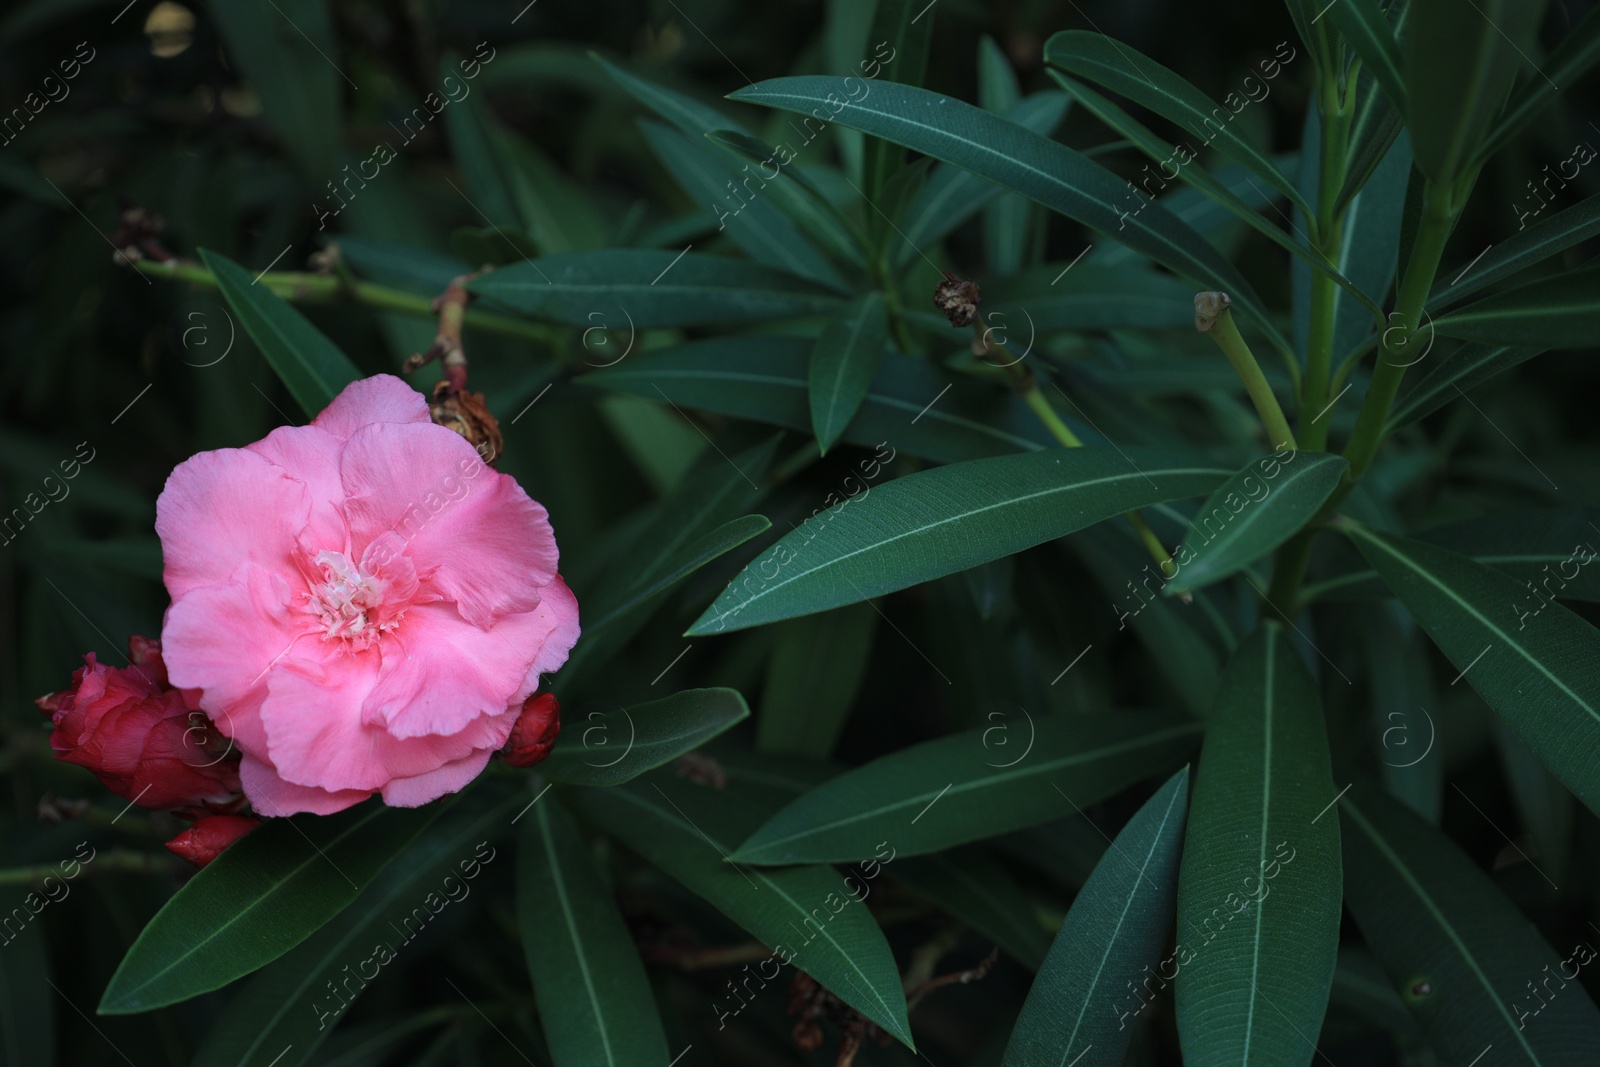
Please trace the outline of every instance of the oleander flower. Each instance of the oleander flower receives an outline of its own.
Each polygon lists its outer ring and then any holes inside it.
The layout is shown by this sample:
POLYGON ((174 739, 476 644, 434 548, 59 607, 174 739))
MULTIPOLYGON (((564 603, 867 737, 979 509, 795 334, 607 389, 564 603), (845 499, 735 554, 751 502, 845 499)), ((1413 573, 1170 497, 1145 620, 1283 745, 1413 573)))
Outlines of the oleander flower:
POLYGON ((229 757, 226 741, 197 710, 199 693, 171 689, 159 642, 136 635, 130 639, 130 666, 118 669, 98 662, 93 652, 85 655, 85 665, 74 672, 71 688, 38 698, 36 704, 50 715, 54 726, 50 741, 57 759, 88 768, 113 792, 148 809, 177 811, 198 815, 232 805, 240 788, 237 757, 229 757))
POLYGON ((240 750, 242 787, 258 814, 332 813, 380 792, 389 805, 417 806, 464 787, 504 744, 541 675, 560 667, 579 634, 577 602, 557 574, 557 547, 546 513, 512 478, 489 468, 464 438, 430 421, 426 399, 399 379, 385 375, 353 382, 309 426, 280 428, 253 445, 198 454, 176 467, 158 501, 157 523, 171 603, 162 634, 173 683, 203 690, 199 705, 240 750))

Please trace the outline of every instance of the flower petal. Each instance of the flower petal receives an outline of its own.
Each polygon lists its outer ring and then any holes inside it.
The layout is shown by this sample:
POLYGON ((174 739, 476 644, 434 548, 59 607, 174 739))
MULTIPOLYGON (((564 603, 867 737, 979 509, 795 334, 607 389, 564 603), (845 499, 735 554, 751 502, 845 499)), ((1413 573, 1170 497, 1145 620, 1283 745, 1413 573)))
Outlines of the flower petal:
MULTIPOLYGON (((319 653, 313 633, 317 626, 316 618, 292 605, 291 586, 281 575, 249 562, 241 565, 234 580, 191 590, 170 605, 163 628, 163 649, 170 679, 175 687, 203 689, 201 706, 216 722, 229 709, 246 701, 261 682, 269 667, 291 653, 297 644, 311 643, 301 653, 319 653)), ((235 733, 222 723, 225 733, 235 733)))
POLYGON ((541 591, 556 575, 558 552, 545 509, 531 499, 515 480, 488 467, 469 443, 451 430, 430 426, 374 425, 351 436, 340 461, 353 547, 359 551, 374 539, 391 532, 401 537, 424 585, 458 604, 462 616, 481 629, 488 629, 500 616, 533 610, 541 591))
POLYGON ((281 574, 298 573, 297 536, 305 529, 311 514, 311 496, 306 485, 260 454, 244 449, 224 449, 197 454, 179 465, 169 477, 157 503, 156 529, 163 547, 165 585, 174 601, 194 589, 228 580, 242 562, 249 561, 281 574))
POLYGON ((295 784, 282 779, 270 762, 246 754, 241 763, 240 774, 243 791, 257 813, 272 817, 281 817, 303 812, 320 815, 332 814, 357 804, 371 796, 371 791, 355 790, 332 791, 295 784))
POLYGON ((401 378, 385 374, 357 380, 347 385, 313 421, 311 425, 340 438, 348 438, 363 426, 373 423, 431 423, 426 398, 401 378))
POLYGON ((331 790, 377 790, 396 777, 414 777, 483 748, 496 749, 503 745, 515 718, 503 709, 497 716, 477 716, 452 735, 397 738, 380 727, 361 723, 361 706, 377 679, 365 663, 345 669, 340 665, 353 657, 331 662, 325 676, 317 677, 281 664, 268 674, 269 694, 260 715, 268 737, 268 753, 280 776, 291 782, 331 790))
POLYGON ((463 788, 482 772, 493 752, 486 747, 461 759, 443 765, 434 770, 408 778, 398 778, 385 785, 381 791, 386 805, 401 807, 417 807, 463 788))
POLYGON ((308 526, 300 536, 301 546, 307 558, 314 558, 317 552, 328 549, 345 552, 348 540, 342 511, 339 505, 344 495, 339 473, 339 456, 344 444, 343 438, 314 426, 280 426, 262 440, 245 446, 247 450, 262 456, 283 470, 291 477, 306 484, 310 494, 311 510, 308 526))

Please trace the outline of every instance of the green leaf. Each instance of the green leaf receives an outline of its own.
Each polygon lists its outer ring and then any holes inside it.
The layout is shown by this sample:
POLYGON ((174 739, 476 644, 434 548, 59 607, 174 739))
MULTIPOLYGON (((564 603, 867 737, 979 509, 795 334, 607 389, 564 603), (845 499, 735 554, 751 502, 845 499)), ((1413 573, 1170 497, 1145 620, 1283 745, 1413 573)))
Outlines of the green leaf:
POLYGON ((820 759, 830 756, 845 725, 868 663, 877 614, 870 604, 861 604, 774 625, 773 633, 776 642, 762 696, 757 724, 757 747, 763 752, 789 752, 820 759))
MULTIPOLYGON (((935 167, 907 210, 900 225, 905 237, 894 257, 901 265, 917 257, 917 249, 926 249, 952 232, 1002 193, 997 186, 979 175, 955 165, 944 163, 935 167)), ((1047 138, 1063 120, 1071 101, 1065 93, 1053 90, 1030 94, 1003 113, 1004 119, 1047 138)))
POLYGON ((748 136, 750 132, 745 126, 718 109, 707 105, 685 94, 632 74, 592 52, 591 58, 608 73, 612 79, 638 101, 675 126, 692 140, 696 140, 715 130, 731 130, 748 136))
POLYGON ((749 564, 687 632, 696 635, 749 627, 870 599, 1017 552, 1137 508, 1214 489, 1231 473, 1213 463, 1177 453, 1086 446, 974 460, 900 478, 836 505, 791 533, 749 564))
POLYGON ((1064 330, 1080 331, 1124 327, 1147 329, 1187 327, 1193 325, 1193 284, 1136 266, 1106 266, 1085 262, 1049 264, 983 286, 985 322, 1000 342, 1027 351, 1027 339, 1064 330))
MULTIPOLYGON (((1525 584, 1545 582, 1542 595, 1600 602, 1600 570, 1581 565, 1582 549, 1595 552, 1597 514, 1583 509, 1551 510, 1530 508, 1507 514, 1468 519, 1419 532, 1417 538, 1503 572, 1525 584)), ((1393 595, 1370 567, 1361 566, 1359 556, 1355 565, 1306 587, 1306 595, 1332 596, 1336 599, 1360 599, 1393 595)))
POLYGON ((343 86, 349 79, 328 57, 340 55, 329 4, 322 0, 280 0, 275 4, 208 4, 206 13, 215 20, 230 54, 260 102, 265 119, 318 189, 338 177, 343 86))
MULTIPOLYGON (((1345 179, 1334 205, 1334 216, 1342 215, 1346 206, 1359 194, 1378 167, 1389 154, 1391 148, 1404 129, 1404 116, 1385 95, 1370 94, 1362 102, 1360 111, 1349 135, 1351 148, 1345 179)), ((1407 154, 1407 171, 1411 161, 1407 154)))
MULTIPOLYGON (((1219 179, 1193 161, 1183 163, 1180 152, 1101 94, 1053 69, 1048 72, 1076 101, 1158 163, 1158 174, 1141 179, 1142 190, 1125 190, 1124 197, 1150 196, 1149 182, 1157 181, 1156 192, 1171 184, 1164 169, 1179 160, 1170 179, 1181 181, 1201 194, 1213 206, 1220 206, 1290 253, 1338 283, 1371 310, 1375 318, 1382 312, 1344 277, 1330 260, 1293 235, 1284 233, 1277 221, 1261 216, 1257 207, 1272 201, 1251 176, 1252 169, 1240 165, 1242 184, 1250 190, 1248 194, 1219 179)), ((1178 206, 1165 196, 1155 203, 1164 209, 1178 206)), ((1151 256, 1142 246, 1128 242, 1128 247, 1151 256)), ((1135 199, 1123 209, 1146 202, 1135 199)))
MULTIPOLYGON (((479 216, 491 227, 518 229, 523 224, 514 189, 514 179, 504 165, 496 139, 502 131, 496 130, 483 93, 474 93, 445 109, 445 126, 452 155, 460 167, 474 217, 479 216)), ((444 66, 448 73, 449 64, 447 59, 444 66)))
POLYGON ((1346 902, 1364 936, 1428 1036, 1442 1063, 1532 1064, 1541 1067, 1590 1063, 1600 1016, 1581 984, 1563 981, 1549 1002, 1526 993, 1528 984, 1552 973, 1565 977, 1562 958, 1542 940, 1533 924, 1454 843, 1375 789, 1359 782, 1340 800, 1346 868, 1346 902))
POLYGON ((838 296, 771 269, 728 257, 683 251, 605 249, 591 252, 553 255, 519 262, 474 279, 467 287, 532 317, 573 325, 592 325, 591 314, 622 315, 633 328, 756 321, 829 312, 842 302, 838 296))
POLYGON ((1439 186, 1448 187, 1470 170, 1492 122, 1501 109, 1517 69, 1530 49, 1545 6, 1543 0, 1475 0, 1470 11, 1454 0, 1411 0, 1405 37, 1402 45, 1407 95, 1407 117, 1418 168, 1439 186))
POLYGON ((1391 410, 1385 431, 1386 435, 1428 416, 1482 383, 1542 353, 1544 348, 1473 344, 1469 343, 1460 346, 1442 358, 1435 361, 1426 373, 1408 382, 1391 410))
POLYGON ((679 548, 673 555, 664 558, 650 574, 644 575, 614 603, 608 603, 603 596, 597 600, 594 621, 584 620, 584 631, 591 634, 601 627, 615 621, 703 566, 769 529, 772 523, 765 516, 750 515, 734 519, 707 532, 679 548))
POLYGON ((717 228, 758 262, 838 290, 848 288, 840 275, 762 191, 767 182, 759 173, 754 176, 755 185, 726 154, 701 142, 695 143, 664 125, 646 120, 639 123, 646 141, 691 202, 708 208, 717 219, 717 228), (742 178, 744 192, 738 192, 742 178))
POLYGON ((564 722, 564 730, 540 771, 554 781, 603 787, 627 782, 702 745, 750 716, 743 695, 730 688, 684 690, 671 696, 611 712, 590 711, 582 720, 564 722))
POLYGON ((1589 348, 1600 333, 1600 303, 1595 294, 1600 291, 1600 262, 1552 278, 1535 280, 1467 305, 1433 321, 1436 333, 1489 345, 1561 348, 1589 348))
POLYGON ((179 1002, 220 987, 278 958, 339 914, 438 813, 438 807, 411 810, 390 808, 373 801, 332 816, 272 818, 223 852, 177 892, 147 924, 112 977, 98 1009, 101 1014, 133 1014, 179 1002))
POLYGON ((1600 809, 1600 631, 1561 605, 1548 601, 1510 577, 1450 551, 1421 542, 1382 535, 1348 523, 1343 527, 1378 573, 1406 605, 1429 636, 1479 694, 1555 774, 1592 810, 1600 809))
POLYGON ((925 856, 900 858, 893 870, 894 876, 949 914, 1001 948, 1029 970, 1039 969, 1051 944, 1035 915, 1034 905, 993 852, 975 844, 925 856))
POLYGON ((308 1061, 343 1018, 344 1005, 354 1001, 375 978, 359 978, 367 965, 378 968, 402 954, 433 918, 466 899, 483 867, 497 858, 497 850, 481 851, 529 800, 521 790, 487 796, 481 788, 455 802, 368 886, 340 922, 327 924, 289 952, 256 973, 236 991, 211 1026, 190 1067, 257 1067, 269 1061, 276 1067, 295 1067, 308 1061), (431 892, 438 910, 425 903, 431 892), (444 881, 453 876, 455 889, 444 881))
POLYGON ((1207 241, 1159 205, 1131 198, 1127 183, 1088 158, 1060 144, 961 101, 924 90, 891 83, 878 83, 860 101, 840 100, 836 79, 821 77, 788 77, 765 81, 731 94, 732 98, 795 112, 826 111, 834 122, 889 140, 969 171, 1025 195, 1058 212, 1135 247, 1155 261, 1209 289, 1226 289, 1244 310, 1271 331, 1260 300, 1243 276, 1207 241), (841 104, 837 112, 828 101, 830 95, 841 104))
POLYGON ((1520 90, 1514 92, 1511 100, 1479 150, 1476 162, 1480 165, 1524 128, 1560 94, 1573 86, 1600 60, 1600 9, 1591 9, 1576 27, 1566 32, 1557 46, 1538 68, 1538 73, 1527 76, 1520 90))
POLYGON ((1400 115, 1405 115, 1407 96, 1401 68, 1400 47, 1384 13, 1379 7, 1377 0, 1340 0, 1328 8, 1330 17, 1343 33, 1346 41, 1381 87, 1400 115))
POLYGON ((901 855, 921 855, 1060 818, 1109 796, 1146 777, 1165 772, 1191 751, 1199 726, 1161 713, 1118 713, 1028 719, 1034 743, 1019 756, 1011 755, 1019 746, 992 735, 999 727, 968 731, 907 747, 833 778, 787 806, 740 845, 734 861, 769 865, 799 862, 847 862, 871 857, 877 841, 889 839, 901 855))
MULTIPOLYGON (((840 438, 848 443, 872 447, 893 438, 893 448, 940 463, 1044 448, 1051 439, 1021 402, 986 385, 947 377, 924 360, 885 351, 866 399, 840 438)), ((660 400, 663 395, 680 405, 785 427, 801 433, 813 432, 809 408, 809 361, 815 343, 799 338, 752 336, 695 341, 666 351, 643 353, 580 379, 588 384, 660 400)))
POLYGON ((298 311, 254 281, 244 269, 217 253, 201 248, 200 258, 216 277, 221 293, 274 371, 308 416, 316 416, 344 387, 362 376, 360 370, 298 311))
POLYGON ((518 842, 517 879, 519 927, 539 1015, 552 1059, 558 1067, 660 1067, 670 1056, 648 978, 630 932, 585 843, 556 798, 532 805, 518 842))
POLYGON ((809 391, 812 424, 821 450, 824 454, 837 440, 859 409, 870 387, 883 351, 886 326, 883 295, 875 290, 859 298, 830 318, 819 336, 810 360, 809 391))
MULTIPOLYGON (((1003 193, 986 209, 984 226, 985 260, 991 277, 1010 276, 1022 268, 1034 233, 1036 208, 1023 197, 1014 193, 1003 193)), ((1019 103, 1021 94, 1017 78, 1004 52, 991 36, 985 35, 979 41, 979 103, 984 109, 1002 116, 1019 103)))
POLYGON ((1541 262, 1600 233, 1600 194, 1595 194, 1543 220, 1528 225, 1525 221, 1514 235, 1493 245, 1478 259, 1470 263, 1449 282, 1438 288, 1428 300, 1427 307, 1432 314, 1451 303, 1537 263, 1541 262))
POLYGON ((1179 888, 1176 990, 1177 1026, 1187 1065, 1260 1062, 1287 1066, 1312 1062, 1335 968, 1340 918, 1341 876, 1338 821, 1326 814, 1336 795, 1317 687, 1282 628, 1269 621, 1239 649, 1224 675, 1202 753, 1187 826, 1179 888))
MULTIPOLYGON (((743 835, 788 793, 737 780, 721 791, 658 773, 645 780, 610 789, 585 788, 574 791, 573 798, 585 815, 688 888, 776 952, 770 962, 790 961, 907 1046, 913 1047, 898 966, 880 928, 862 901, 865 895, 830 867, 817 865, 764 869, 729 863, 724 859, 743 835)), ((772 979, 761 967, 754 968, 762 982, 758 996, 772 979)), ((730 1013, 712 1004, 719 1021, 730 1013)), ((890 862, 895 857, 894 844, 887 842, 890 862)), ((782 999, 782 989, 764 995, 782 999)))
POLYGON ((849 264, 862 264, 864 239, 855 225, 839 211, 794 162, 798 152, 786 143, 775 146, 732 130, 717 130, 704 135, 713 145, 757 165, 757 178, 763 183, 756 188, 772 196, 776 204, 819 246, 841 262, 849 264), (768 165, 778 172, 776 177, 768 178, 764 169, 768 165))
MULTIPOLYGON (((882 76, 904 85, 919 86, 926 77, 930 40, 936 12, 915 0, 878 0, 868 41, 876 43, 875 58, 885 43, 891 48, 890 58, 882 63, 882 76)), ((866 142, 863 155, 862 178, 864 193, 870 203, 877 203, 890 180, 903 164, 904 154, 898 144, 882 140, 866 142)))
POLYGON ((1438 724, 1427 709, 1438 708, 1426 638, 1401 605, 1392 601, 1377 606, 1363 619, 1361 647, 1367 652, 1367 684, 1381 777, 1388 791, 1436 826, 1442 813, 1444 786, 1444 758, 1430 758, 1438 741, 1438 724))
POLYGON ((1285 195, 1302 213, 1313 214, 1292 181, 1231 125, 1235 111, 1214 102, 1178 74, 1127 45, 1097 32, 1069 30, 1056 33, 1046 42, 1044 54, 1047 64, 1101 85, 1153 111, 1201 139, 1204 145, 1249 168, 1285 195))
POLYGON ((1302 529, 1334 491, 1349 466, 1343 458, 1325 453, 1288 452, 1289 459, 1278 462, 1282 452, 1247 465, 1216 490, 1190 521, 1190 530, 1174 557, 1177 569, 1162 590, 1168 596, 1192 591, 1230 576, 1270 553, 1302 529), (1281 478, 1271 476, 1288 467, 1281 478))
POLYGON ((1144 1003, 1127 993, 1153 965, 1160 974, 1159 956, 1166 943, 1178 890, 1178 874, 1189 788, 1189 768, 1185 766, 1145 803, 1122 830, 1074 900, 1027 997, 1006 1049, 1005 1067, 1074 1063, 1086 1067, 1116 1067, 1123 1063, 1133 1032, 1127 1025, 1128 1014, 1136 1015, 1144 1003), (1117 1010, 1127 997, 1133 1004, 1128 1010, 1117 1010))

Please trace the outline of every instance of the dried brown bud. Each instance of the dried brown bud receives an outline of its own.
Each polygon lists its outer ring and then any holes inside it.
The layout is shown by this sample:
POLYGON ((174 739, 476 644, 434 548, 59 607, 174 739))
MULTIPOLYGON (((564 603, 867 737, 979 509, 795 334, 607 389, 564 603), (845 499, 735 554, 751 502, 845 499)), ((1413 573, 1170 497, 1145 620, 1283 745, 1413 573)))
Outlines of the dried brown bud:
POLYGON ((975 319, 980 298, 980 289, 976 282, 966 280, 946 271, 945 280, 936 287, 933 298, 935 306, 945 313, 953 327, 969 327, 975 319))
POLYGON ((1195 326, 1198 332, 1209 332, 1213 327, 1218 317, 1230 307, 1231 299, 1226 293, 1217 291, 1200 292, 1194 297, 1195 319, 1195 326))
POLYGON ((435 383, 429 409, 433 422, 457 432, 476 448, 486 463, 493 464, 503 450, 503 439, 498 422, 486 407, 484 393, 454 392, 452 384, 445 379, 435 383))
POLYGON ((719 790, 727 788, 728 780, 726 772, 716 759, 700 751, 691 751, 678 758, 675 766, 679 775, 697 784, 719 790))

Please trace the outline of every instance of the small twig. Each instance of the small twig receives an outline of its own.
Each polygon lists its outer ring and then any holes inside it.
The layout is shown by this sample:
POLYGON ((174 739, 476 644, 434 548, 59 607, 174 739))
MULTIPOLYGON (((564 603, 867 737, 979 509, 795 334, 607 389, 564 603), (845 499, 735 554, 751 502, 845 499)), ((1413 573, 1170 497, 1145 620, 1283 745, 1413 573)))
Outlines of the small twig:
POLYGON ((940 987, 955 984, 966 984, 983 979, 997 963, 999 956, 999 950, 996 946, 979 964, 965 970, 936 977, 924 982, 907 994, 907 1008, 908 1012, 930 993, 940 987))
POLYGON ((470 273, 454 277, 445 290, 431 305, 438 314, 438 329, 433 345, 425 352, 412 355, 403 366, 404 372, 410 374, 436 359, 440 360, 445 380, 449 383, 448 394, 452 396, 465 392, 467 387, 467 360, 462 341, 462 332, 466 307, 472 296, 465 286, 479 273, 470 273))

